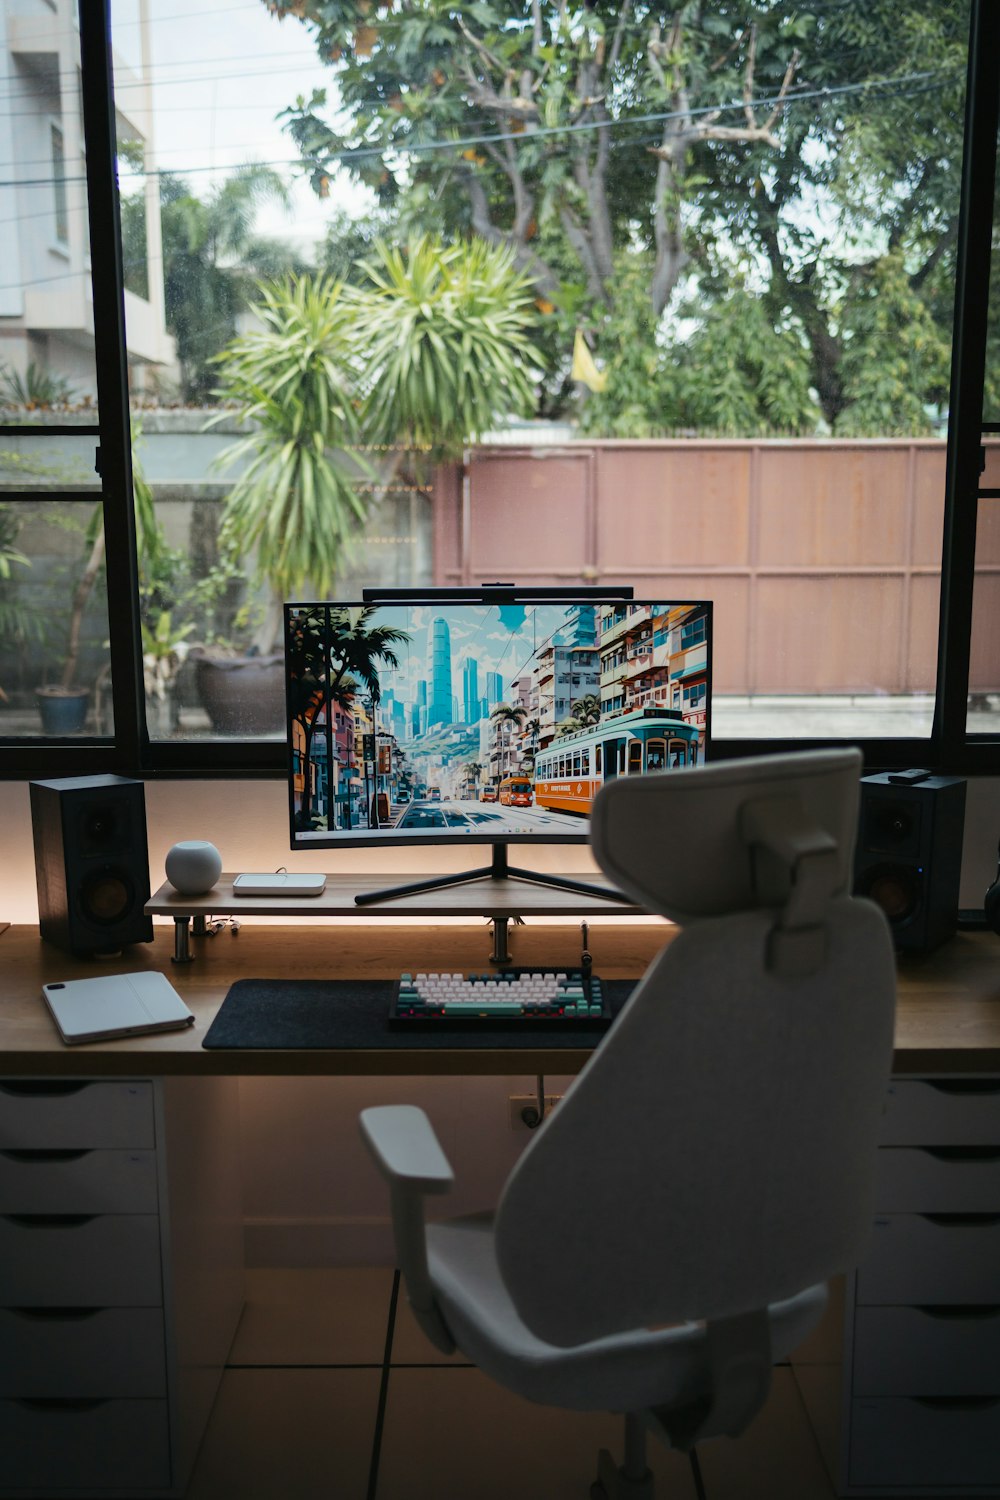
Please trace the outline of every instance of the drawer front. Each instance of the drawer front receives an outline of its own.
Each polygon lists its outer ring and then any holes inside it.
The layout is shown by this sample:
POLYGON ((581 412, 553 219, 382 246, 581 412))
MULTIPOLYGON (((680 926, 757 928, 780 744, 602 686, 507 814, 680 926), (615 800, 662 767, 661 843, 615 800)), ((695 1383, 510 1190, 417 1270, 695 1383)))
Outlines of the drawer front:
POLYGON ((862 1304, 1000 1304, 1000 1219, 996 1216, 965 1222, 958 1216, 943 1221, 917 1214, 880 1215, 875 1222, 871 1251, 857 1271, 856 1300, 862 1304))
POLYGON ((1000 1304, 992 1308, 946 1309, 931 1310, 917 1307, 858 1307, 855 1312, 852 1387, 855 1397, 910 1395, 921 1396, 1000 1396, 1000 1304))
POLYGON ((0 1149, 129 1148, 152 1149, 155 1144, 152 1082, 148 1080, 112 1082, 11 1081, 0 1082, 0 1149))
POLYGON ((984 1403, 949 1403, 900 1398, 860 1399, 852 1402, 849 1470, 850 1484, 860 1486, 891 1486, 897 1494, 904 1485, 926 1491, 935 1487, 948 1488, 963 1485, 995 1485, 1000 1483, 1000 1399, 984 1403))
POLYGON ((987 1078, 982 1080, 929 1081, 923 1080, 897 1080, 890 1083, 879 1135, 880 1145, 992 1145, 1000 1147, 1000 1080, 987 1078))
POLYGON ((46 1494, 59 1487, 112 1489, 129 1495, 142 1488, 167 1487, 170 1481, 167 1405, 162 1401, 128 1400, 66 1403, 0 1400, 0 1444, 4 1487, 34 1487, 46 1494))
POLYGON ((85 1214, 130 1213, 155 1214, 158 1209, 156 1154, 148 1150, 84 1150, 18 1151, 0 1150, 0 1214, 85 1214))
POLYGON ((879 1213, 1000 1213, 1000 1147, 960 1147, 929 1148, 885 1147, 877 1153, 876 1203, 879 1213))
POLYGON ((111 1215, 89 1218, 0 1216, 0 1304, 10 1307, 86 1307, 159 1306, 162 1302, 158 1216, 152 1215, 111 1215))
POLYGON ((52 1312, 0 1309, 0 1398, 128 1397, 133 1398, 165 1398, 166 1377, 163 1314, 160 1308, 133 1307, 71 1311, 61 1308, 52 1312))

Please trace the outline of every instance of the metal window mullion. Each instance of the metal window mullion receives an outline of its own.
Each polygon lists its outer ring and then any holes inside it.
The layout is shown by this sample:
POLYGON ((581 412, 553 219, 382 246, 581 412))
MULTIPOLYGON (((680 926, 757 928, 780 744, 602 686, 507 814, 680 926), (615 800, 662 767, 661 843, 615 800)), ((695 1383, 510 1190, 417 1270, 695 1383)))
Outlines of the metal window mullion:
POLYGON ((95 351, 106 550, 106 568, 116 763, 127 770, 140 771, 145 730, 137 565, 132 480, 123 277, 116 164, 117 145, 110 40, 110 8, 108 2, 80 5, 81 81, 91 250, 95 351))
POLYGON ((978 501, 989 287, 998 115, 1000 108, 1000 7, 995 0, 972 0, 965 133, 959 227, 942 560, 937 692, 932 736, 941 764, 955 768, 965 764, 978 501))

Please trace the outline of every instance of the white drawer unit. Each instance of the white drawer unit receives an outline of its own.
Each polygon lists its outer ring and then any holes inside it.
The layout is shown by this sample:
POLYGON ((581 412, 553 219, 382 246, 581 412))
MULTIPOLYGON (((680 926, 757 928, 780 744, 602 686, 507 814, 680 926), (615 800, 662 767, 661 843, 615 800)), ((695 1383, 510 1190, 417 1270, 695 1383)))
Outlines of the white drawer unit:
POLYGON ((1000 1078, 930 1078, 893 1080, 880 1136, 875 1224, 870 1252, 847 1284, 840 1494, 847 1495, 996 1495, 1000 1490, 1000 1078))
POLYGON ((64 1148, 48 1150, 0 1150, 0 1201, 8 1214, 158 1214, 156 1153, 151 1150, 73 1150, 64 1148))
POLYGON ((0 1080, 0 1497, 98 1496, 163 1497, 183 1495, 242 1305, 242 1214, 239 1196, 238 1105, 235 1079, 60 1080, 0 1080))

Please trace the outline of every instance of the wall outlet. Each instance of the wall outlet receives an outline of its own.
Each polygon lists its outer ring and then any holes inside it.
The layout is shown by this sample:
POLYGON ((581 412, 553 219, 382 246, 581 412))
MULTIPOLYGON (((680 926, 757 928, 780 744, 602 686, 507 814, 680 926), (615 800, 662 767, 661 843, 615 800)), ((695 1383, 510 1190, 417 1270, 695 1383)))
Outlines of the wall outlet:
MULTIPOLYGON (((537 1110, 537 1097, 534 1093, 517 1096, 508 1096, 509 1116, 510 1129, 514 1131, 528 1130, 536 1127, 530 1126, 523 1117, 523 1111, 529 1110, 533 1111, 537 1110)), ((545 1094, 545 1109, 546 1115, 559 1103, 563 1096, 545 1094)))

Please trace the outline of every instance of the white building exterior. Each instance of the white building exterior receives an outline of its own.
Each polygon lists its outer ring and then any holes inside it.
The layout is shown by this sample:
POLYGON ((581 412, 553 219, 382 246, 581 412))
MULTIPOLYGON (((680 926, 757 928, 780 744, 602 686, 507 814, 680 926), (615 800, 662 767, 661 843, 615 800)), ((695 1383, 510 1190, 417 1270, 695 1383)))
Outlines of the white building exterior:
MULTIPOLYGON (((24 378, 30 365, 69 382, 77 399, 96 395, 93 306, 80 77, 80 51, 77 0, 0 0, 0 94, 8 105, 0 113, 0 365, 24 378)), ((125 301, 130 377, 133 393, 144 394, 159 371, 173 378, 176 368, 174 345, 165 325, 158 183, 155 173, 147 0, 139 5, 142 75, 114 55, 119 139, 135 142, 143 156, 148 299, 126 290, 125 301)))

